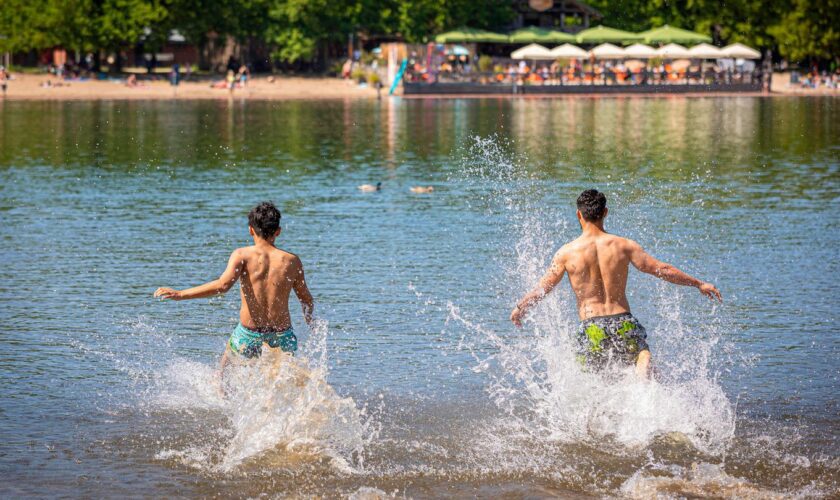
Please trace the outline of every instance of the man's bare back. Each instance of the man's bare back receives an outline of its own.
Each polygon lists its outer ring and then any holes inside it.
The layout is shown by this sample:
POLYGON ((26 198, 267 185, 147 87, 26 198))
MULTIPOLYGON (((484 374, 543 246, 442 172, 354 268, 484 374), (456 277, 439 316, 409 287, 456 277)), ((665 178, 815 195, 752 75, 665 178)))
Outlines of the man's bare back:
POLYGON ((302 263, 296 255, 271 246, 254 246, 237 249, 230 258, 237 260, 242 269, 240 278, 241 282, 240 292, 242 301, 240 311, 240 321, 245 327, 253 329, 268 329, 285 330, 292 326, 288 305, 290 293, 294 290, 299 298, 303 296, 302 302, 311 301, 305 281, 302 263))
POLYGON ((281 230, 279 226, 280 213, 271 203, 262 203, 253 209, 249 215, 249 231, 254 240, 254 245, 237 249, 231 255, 224 271, 218 279, 199 286, 180 291, 169 288, 159 288, 153 296, 165 299, 182 300, 215 296, 225 293, 231 289, 237 280, 241 280, 240 293, 241 297, 240 322, 229 340, 223 364, 229 350, 247 357, 257 356, 263 344, 293 353, 297 347, 297 339, 292 329, 288 305, 290 293, 294 290, 301 304, 306 322, 312 322, 313 300, 305 280, 303 265, 297 256, 275 247, 274 243, 281 230))
POLYGON ((296 255, 279 249, 268 243, 258 243, 252 246, 237 249, 230 256, 227 267, 218 279, 208 283, 188 290, 178 291, 167 288, 160 288, 154 295, 165 299, 180 300, 208 297, 224 293, 231 289, 237 280, 241 280, 240 293, 241 297, 240 318, 241 325, 254 330, 284 330, 292 327, 288 306, 289 295, 293 289, 304 306, 305 314, 309 312, 306 304, 311 303, 312 299, 306 285, 302 263, 296 255))
POLYGON ((626 294, 626 287, 630 263, 640 271, 676 284, 697 287, 701 293, 711 298, 721 299, 719 291, 711 284, 702 282, 671 265, 660 261, 646 253, 639 244, 631 240, 609 234, 604 230, 603 222, 608 213, 605 196, 595 190, 587 190, 579 196, 577 214, 582 230, 581 236, 561 248, 555 255, 549 268, 536 287, 522 298, 511 314, 511 319, 516 326, 521 326, 521 322, 529 310, 551 292, 567 273, 577 300, 578 314, 581 320, 581 332, 589 337, 582 339, 582 344, 599 353, 603 351, 602 343, 614 333, 631 344, 622 354, 632 355, 640 372, 647 373, 650 355, 645 342, 644 329, 632 316, 626 294), (636 339, 631 334, 638 331, 636 339))
POLYGON ((625 239, 605 233, 590 235, 585 234, 561 248, 555 256, 556 267, 568 273, 572 288, 576 295, 579 315, 581 319, 593 316, 602 316, 628 312, 630 308, 625 293, 629 261, 627 247, 629 243, 625 239))

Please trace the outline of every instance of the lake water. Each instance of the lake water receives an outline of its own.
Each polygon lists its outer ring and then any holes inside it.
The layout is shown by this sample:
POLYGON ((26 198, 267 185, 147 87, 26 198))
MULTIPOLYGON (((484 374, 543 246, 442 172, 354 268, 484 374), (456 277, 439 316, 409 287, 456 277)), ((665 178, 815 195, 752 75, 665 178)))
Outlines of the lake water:
POLYGON ((387 496, 630 496, 835 497, 840 495, 840 328, 840 230, 840 101, 835 98, 689 98, 405 100, 309 102, 0 102, 0 375, 0 493, 4 496, 247 496, 292 494, 365 498, 387 496), (695 291, 631 272, 629 300, 647 331, 661 381, 650 385, 622 375, 610 379, 579 371, 572 350, 577 313, 566 281, 539 307, 521 331, 507 321, 511 306, 537 279, 558 247, 578 234, 573 199, 589 186, 606 191, 611 208, 607 230, 634 238, 650 252, 719 287, 726 301, 715 306, 695 291), (172 303, 151 299, 156 286, 187 287, 218 277, 232 249, 249 244, 246 215, 252 204, 273 199, 283 212, 281 246, 302 256, 320 320, 312 332, 302 323, 297 302, 291 306, 302 349, 295 361, 272 371, 266 359, 236 373, 228 397, 219 397, 214 370, 237 318, 238 293, 210 300, 172 303), (380 181, 381 193, 361 193, 356 186, 380 181), (410 194, 413 185, 434 185, 432 194, 410 194))

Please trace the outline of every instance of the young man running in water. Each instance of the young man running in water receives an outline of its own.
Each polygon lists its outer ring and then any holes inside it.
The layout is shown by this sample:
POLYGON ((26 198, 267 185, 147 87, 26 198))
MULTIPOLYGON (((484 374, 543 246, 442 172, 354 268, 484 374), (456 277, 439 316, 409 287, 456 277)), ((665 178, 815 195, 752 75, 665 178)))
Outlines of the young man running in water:
POLYGON ((221 364, 223 370, 230 353, 248 358, 259 357, 264 344, 292 354, 297 350, 297 339, 293 331, 288 306, 289 295, 293 289, 301 304, 306 322, 311 324, 314 306, 313 299, 306 284, 302 263, 296 255, 275 247, 275 241, 281 231, 279 210, 270 202, 262 202, 248 213, 249 231, 255 245, 237 249, 231 254, 226 269, 219 278, 206 284, 180 291, 163 287, 157 289, 153 296, 164 299, 183 300, 210 297, 226 293, 241 277, 241 298, 240 321, 230 337, 221 364))
POLYGON ((570 282, 577 299, 579 317, 581 321, 578 332, 580 362, 598 369, 615 360, 627 364, 635 364, 637 374, 648 377, 651 357, 646 340, 646 330, 631 313, 625 291, 630 264, 643 272, 675 284, 697 287, 704 296, 722 301, 720 292, 712 284, 701 281, 672 266, 650 256, 636 242, 606 233, 603 223, 608 213, 605 195, 594 188, 583 192, 577 199, 577 216, 582 229, 581 236, 564 246, 556 253, 548 270, 534 289, 525 295, 512 312, 510 318, 518 328, 529 310, 546 296, 561 280, 564 274, 568 273, 570 282))

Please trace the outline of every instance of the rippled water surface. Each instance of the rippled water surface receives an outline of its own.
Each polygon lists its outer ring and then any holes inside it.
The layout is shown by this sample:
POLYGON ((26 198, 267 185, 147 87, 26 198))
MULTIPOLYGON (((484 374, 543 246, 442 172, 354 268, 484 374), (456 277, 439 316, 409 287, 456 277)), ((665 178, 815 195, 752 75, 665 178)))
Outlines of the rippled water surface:
POLYGON ((633 98, 629 99, 274 102, 0 102, 0 389, 0 494, 16 495, 126 496, 241 496, 307 494, 329 496, 631 496, 830 497, 840 495, 839 258, 840 162, 840 101, 832 98, 633 98), (581 372, 573 359, 574 302, 565 282, 518 331, 507 320, 512 304, 534 283, 558 247, 578 234, 573 198, 588 186, 606 191, 611 208, 607 229, 634 238, 655 255, 719 286, 726 302, 713 306, 696 292, 632 272, 629 287, 632 310, 646 326, 661 381, 647 385, 621 373, 607 379, 581 372), (302 351, 292 364, 265 359, 234 371, 221 398, 214 369, 237 318, 238 293, 210 300, 161 304, 150 296, 157 286, 187 287, 217 277, 233 248, 249 244, 246 211, 263 198, 275 201, 283 212, 281 246, 302 256, 321 321, 310 332, 292 305, 302 351), (382 181, 382 193, 361 193, 357 185, 382 181), (414 185, 434 185, 431 195, 408 192, 414 185))

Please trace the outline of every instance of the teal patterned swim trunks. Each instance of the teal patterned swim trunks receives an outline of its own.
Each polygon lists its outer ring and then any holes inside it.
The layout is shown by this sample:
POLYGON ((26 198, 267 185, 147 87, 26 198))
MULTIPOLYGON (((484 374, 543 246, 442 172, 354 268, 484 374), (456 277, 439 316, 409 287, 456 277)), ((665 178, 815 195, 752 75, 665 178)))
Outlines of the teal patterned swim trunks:
POLYGON ((261 352, 262 344, 265 343, 274 348, 279 348, 285 352, 294 353, 297 349, 297 339, 291 327, 283 331, 273 329, 255 330, 248 329, 239 323, 232 334, 228 342, 230 347, 233 352, 248 358, 258 357, 261 352))

